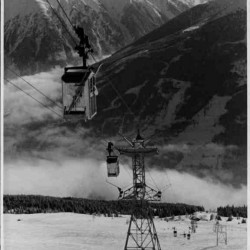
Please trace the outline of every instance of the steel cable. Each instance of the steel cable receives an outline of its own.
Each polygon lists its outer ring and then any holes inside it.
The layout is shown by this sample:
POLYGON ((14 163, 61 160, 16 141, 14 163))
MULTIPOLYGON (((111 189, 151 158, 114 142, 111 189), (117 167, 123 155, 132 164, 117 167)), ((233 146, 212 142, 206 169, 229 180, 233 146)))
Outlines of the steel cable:
POLYGON ((31 95, 15 84, 9 80, 5 78, 4 78, 7 82, 14 86, 21 91, 30 97, 44 107, 54 113, 61 118, 63 118, 63 116, 59 114, 54 110, 50 108, 35 98, 31 95))

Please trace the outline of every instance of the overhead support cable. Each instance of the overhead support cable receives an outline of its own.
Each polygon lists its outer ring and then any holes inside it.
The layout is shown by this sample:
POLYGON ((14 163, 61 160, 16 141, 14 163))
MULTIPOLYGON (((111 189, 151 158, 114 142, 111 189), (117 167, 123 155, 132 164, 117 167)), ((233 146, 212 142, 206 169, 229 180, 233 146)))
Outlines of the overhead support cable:
POLYGON ((114 86, 110 80, 109 83, 114 90, 118 96, 122 101, 126 107, 130 114, 132 114, 135 118, 136 116, 135 115, 130 108, 126 102, 120 94, 119 92, 114 86))
POLYGON ((57 2, 61 8, 64 13, 66 17, 73 29, 75 29, 74 25, 72 24, 66 12, 59 1, 60 0, 57 0, 57 2))
MULTIPOLYGON (((77 47, 77 42, 75 38, 73 36, 69 31, 67 28, 67 26, 64 21, 63 21, 59 15, 50 3, 49 0, 46 0, 50 7, 53 11, 55 15, 56 15, 59 21, 60 21, 62 25, 70 36, 71 38, 74 42, 77 47)), ((57 0, 57 2, 62 10, 68 21, 72 27, 75 32, 75 27, 72 23, 70 19, 65 10, 61 4, 59 0, 57 0)), ((97 62, 97 61, 93 55, 91 53, 91 56, 93 59, 96 64, 97 62)))
POLYGON ((15 84, 9 80, 5 78, 4 78, 6 81, 15 87, 19 90, 21 91, 30 97, 41 105, 45 108, 49 110, 54 113, 61 118, 63 118, 63 116, 59 114, 54 110, 50 108, 35 98, 31 95, 15 84))
POLYGON ((52 10, 57 17, 58 19, 61 23, 64 28, 71 38, 72 40, 75 44, 76 45, 77 45, 77 41, 76 40, 73 36, 68 30, 66 24, 64 22, 53 7, 50 3, 49 0, 46 0, 52 10))
POLYGON ((97 62, 97 61, 93 55, 92 53, 91 56, 93 59, 96 64, 97 62))
POLYGON ((18 77, 34 89, 39 93, 49 100, 51 101, 49 102, 51 102, 61 109, 63 108, 56 103, 56 102, 46 95, 41 91, 38 89, 33 85, 26 80, 14 71, 11 69, 7 67, 6 67, 7 69, 18 77))
POLYGON ((149 174, 149 175, 155 186, 159 191, 160 189, 157 185, 155 181, 151 175, 150 172, 150 171, 147 167, 148 171, 147 173, 149 174))

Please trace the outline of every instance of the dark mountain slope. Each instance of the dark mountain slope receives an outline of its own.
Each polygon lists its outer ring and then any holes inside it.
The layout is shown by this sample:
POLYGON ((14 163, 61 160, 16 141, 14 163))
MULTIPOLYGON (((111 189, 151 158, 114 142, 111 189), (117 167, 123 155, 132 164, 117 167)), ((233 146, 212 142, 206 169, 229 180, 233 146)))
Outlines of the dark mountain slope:
MULTIPOLYGON (((145 136, 160 131, 156 141, 163 143, 167 141, 178 145, 183 144, 190 145, 190 148, 200 145, 201 149, 191 160, 178 148, 173 152, 168 152, 162 165, 192 172, 205 178, 208 173, 216 175, 219 179, 236 185, 242 182, 246 183, 246 131, 247 126, 246 115, 247 106, 246 65, 246 11, 243 0, 234 5, 216 7, 214 2, 196 7, 180 15, 154 31, 104 61, 102 73, 99 79, 100 92, 99 101, 99 114, 91 124, 99 127, 103 124, 101 129, 104 134, 114 135, 119 130, 129 135, 139 124, 145 136), (215 148, 211 150, 206 146, 213 143, 219 145, 224 148, 223 153, 215 148), (187 23, 190 11, 193 13, 192 26, 187 23), (219 168, 229 169, 230 174, 226 177, 219 168), (221 163, 216 165, 216 160, 222 153, 223 159, 221 163), (125 101, 135 115, 129 114, 124 101, 125 101), (118 90, 122 98, 117 95, 118 90), (233 150, 229 146, 233 144, 233 150)), ((220 5, 225 3, 219 0, 220 5)))

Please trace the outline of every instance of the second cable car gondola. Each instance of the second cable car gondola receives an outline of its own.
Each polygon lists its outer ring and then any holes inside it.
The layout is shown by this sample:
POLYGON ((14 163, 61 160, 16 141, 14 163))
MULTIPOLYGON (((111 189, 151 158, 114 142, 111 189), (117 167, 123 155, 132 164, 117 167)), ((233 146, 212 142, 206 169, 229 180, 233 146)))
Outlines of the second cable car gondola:
POLYGON ((109 154, 107 157, 107 161, 106 159, 107 165, 107 171, 108 177, 116 177, 118 176, 120 171, 119 168, 119 163, 118 156, 114 155, 114 146, 112 142, 108 142, 107 150, 109 154))
POLYGON ((120 172, 119 167, 119 163, 118 156, 107 156, 107 171, 108 177, 116 177, 118 176, 120 172))

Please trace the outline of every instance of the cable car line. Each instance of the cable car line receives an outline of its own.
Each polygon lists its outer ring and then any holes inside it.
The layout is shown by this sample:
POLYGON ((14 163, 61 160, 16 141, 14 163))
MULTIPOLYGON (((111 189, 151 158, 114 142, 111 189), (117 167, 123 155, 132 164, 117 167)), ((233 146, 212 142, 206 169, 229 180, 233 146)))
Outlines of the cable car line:
MULTIPOLYGON (((70 19, 67 14, 60 2, 61 1, 57 0, 57 2, 61 8, 66 17, 73 29, 74 31, 76 27, 74 26, 70 20, 70 19)), ((91 56, 95 62, 96 64, 97 62, 94 56, 93 55, 92 53, 91 56)))
MULTIPOLYGON (((57 0, 57 2, 62 10, 64 14, 69 22, 73 29, 74 31, 76 27, 73 25, 65 10, 64 9, 59 0, 57 0)), ((92 53, 91 56, 95 62, 96 64, 97 62, 94 56, 93 55, 92 53)))
MULTIPOLYGON (((68 31, 67 26, 63 20, 61 18, 53 7, 50 3, 49 0, 46 0, 48 4, 49 4, 51 9, 52 9, 54 13, 57 17, 58 19, 61 23, 76 45, 77 45, 77 42, 70 32, 68 31)), ((62 10, 64 14, 69 22, 73 29, 74 31, 76 28, 72 23, 70 20, 70 19, 67 14, 60 2, 57 0, 57 2, 62 10)), ((91 56, 95 62, 96 64, 97 62, 97 61, 93 55, 91 53, 91 56)))
MULTIPOLYGON (((111 182, 107 180, 107 177, 106 179, 106 183, 107 183, 118 188, 120 188, 118 186, 111 182)), ((128 184, 128 185, 120 189, 125 189, 130 186, 132 185, 130 184, 128 184)))
POLYGON ((106 179, 106 183, 107 183, 117 188, 119 192, 119 197, 121 197, 123 193, 122 187, 121 189, 119 186, 118 186, 110 182, 106 179))
MULTIPOLYGON (((129 114, 132 114, 135 118, 135 115, 129 107, 125 100, 124 100, 119 92, 114 86, 112 83, 112 82, 109 77, 107 77, 108 81, 107 82, 110 86, 111 84, 111 86, 116 93, 118 97, 122 100, 123 104, 125 105, 129 112, 129 114)), ((102 67, 104 63, 102 63, 99 67, 97 72, 99 72, 100 68, 102 67)), ((105 95, 105 99, 108 99, 110 98, 107 98, 105 95)), ((93 56, 92 53, 91 55, 93 56)), ((93 58, 95 61, 94 57, 93 58)))
POLYGON ((108 85, 109 83, 113 89, 116 93, 117 95, 121 100, 127 109, 128 111, 128 113, 124 114, 123 118, 121 122, 121 125, 119 126, 122 130, 123 125, 125 121, 125 117, 127 114, 131 114, 132 115, 136 118, 136 116, 129 106, 128 105, 117 89, 115 88, 111 81, 108 81, 108 85))
POLYGON ((119 192, 119 197, 121 198, 124 192, 123 190, 130 186, 131 184, 128 185, 122 188, 116 185, 111 182, 109 182, 106 178, 106 183, 107 183, 117 188, 119 192))
POLYGON ((77 41, 76 40, 73 36, 69 31, 67 28, 66 24, 64 22, 53 7, 50 3, 49 0, 46 0, 52 10, 57 17, 58 19, 61 23, 64 28, 71 38, 72 40, 75 44, 76 45, 77 45, 77 41))
POLYGON ((123 117, 120 128, 119 129, 119 133, 123 134, 121 133, 123 133, 124 122, 126 114, 125 112, 123 116, 123 117))
POLYGON ((170 184, 165 185, 162 189, 161 187, 161 191, 165 191, 167 188, 171 188, 172 185, 170 184))
POLYGON ((132 176, 129 171, 130 170, 126 169, 122 164, 122 166, 125 170, 126 172, 129 176, 131 179, 132 176))
POLYGON ((158 190, 160 190, 153 178, 150 173, 149 169, 148 168, 148 173, 155 186, 158 190))
POLYGON ((91 56, 93 59, 96 64, 97 62, 97 61, 93 55, 92 53, 91 56))
POLYGON ((18 77, 34 89, 39 93, 45 97, 58 107, 61 109, 63 108, 56 103, 56 102, 46 95, 44 93, 38 89, 33 85, 26 80, 14 71, 8 67, 6 67, 7 69, 18 77))
POLYGON ((66 17, 73 29, 75 29, 74 25, 72 24, 66 12, 59 1, 60 0, 57 0, 57 2, 61 8, 64 13, 66 17))
POLYGON ((50 108, 35 98, 31 95, 15 84, 9 80, 5 78, 4 78, 7 82, 16 87, 16 88, 24 93, 40 104, 47 109, 54 113, 61 118, 64 118, 54 110, 50 108))
POLYGON ((144 142, 146 142, 145 145, 147 145, 151 140, 151 139, 157 135, 160 135, 158 134, 162 133, 162 131, 157 131, 159 132, 156 132, 150 136, 146 138, 145 138, 144 142))
POLYGON ((167 171, 164 172, 168 180, 170 186, 170 190, 171 189, 173 194, 176 199, 177 197, 177 195, 175 193, 173 189, 172 184, 169 177, 167 173, 167 171))
MULTIPOLYGON (((75 29, 75 27, 70 20, 70 19, 66 12, 61 4, 59 0, 56 0, 63 12, 69 22, 73 29, 74 31, 75 29)), ((49 2, 50 7, 53 9, 53 10, 57 16, 60 21, 61 21, 58 14, 57 14, 55 10, 51 5, 49 2)), ((97 62, 97 61, 93 55, 91 53, 91 56, 95 62, 96 64, 97 62)), ((46 0, 47 2, 49 1, 47 0, 46 0)), ((77 44, 76 41, 75 43, 77 44)))
POLYGON ((137 117, 135 115, 129 107, 126 102, 120 94, 119 92, 114 86, 111 81, 108 81, 108 85, 109 83, 114 90, 118 96, 119 98, 120 96, 120 98, 130 113, 131 114, 135 117, 137 117))

